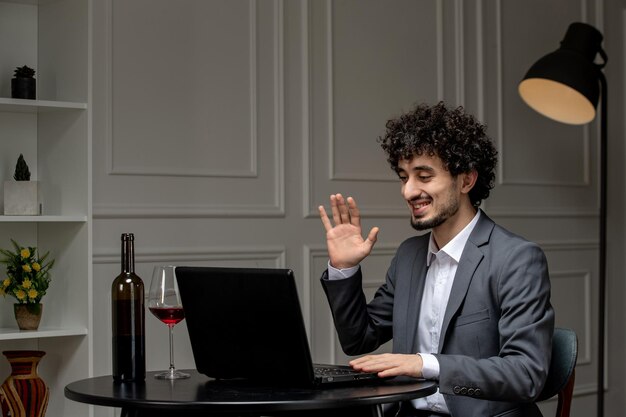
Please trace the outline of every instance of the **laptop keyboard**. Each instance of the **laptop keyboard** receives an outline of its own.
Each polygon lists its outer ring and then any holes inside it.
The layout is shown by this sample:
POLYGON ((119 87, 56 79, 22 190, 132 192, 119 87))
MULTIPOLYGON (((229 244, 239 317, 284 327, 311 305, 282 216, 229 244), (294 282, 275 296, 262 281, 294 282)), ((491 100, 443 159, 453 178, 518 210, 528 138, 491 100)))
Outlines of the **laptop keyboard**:
POLYGON ((354 374, 359 372, 349 368, 326 367, 320 366, 316 366, 314 369, 316 376, 327 377, 332 376, 332 377, 345 375, 349 375, 354 374))

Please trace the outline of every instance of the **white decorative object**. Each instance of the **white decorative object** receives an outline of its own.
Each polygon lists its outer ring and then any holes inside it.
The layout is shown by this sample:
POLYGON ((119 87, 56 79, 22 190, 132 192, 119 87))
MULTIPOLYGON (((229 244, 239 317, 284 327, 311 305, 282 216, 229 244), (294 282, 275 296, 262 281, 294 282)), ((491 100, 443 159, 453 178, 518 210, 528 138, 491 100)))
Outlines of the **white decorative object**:
POLYGON ((4 182, 4 215, 39 215, 39 202, 38 181, 19 181, 9 180, 4 182))

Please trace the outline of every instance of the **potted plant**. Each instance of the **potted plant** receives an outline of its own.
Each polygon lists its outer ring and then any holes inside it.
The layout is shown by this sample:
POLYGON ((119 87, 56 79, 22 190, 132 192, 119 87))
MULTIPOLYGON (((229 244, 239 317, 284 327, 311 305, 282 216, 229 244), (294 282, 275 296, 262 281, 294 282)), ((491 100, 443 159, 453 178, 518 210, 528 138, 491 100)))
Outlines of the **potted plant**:
POLYGON ((55 263, 54 259, 48 260, 49 252, 40 257, 36 247, 23 247, 11 238, 13 250, 0 249, 0 253, 3 257, 0 262, 6 265, 6 277, 0 283, 0 293, 5 296, 10 295, 17 301, 14 305, 15 316, 20 330, 34 330, 38 328, 42 312, 41 300, 46 293, 51 279, 49 271, 55 263))
POLYGON ((31 99, 36 99, 36 81, 34 77, 35 70, 25 65, 21 67, 17 67, 14 71, 14 77, 11 81, 12 98, 31 99))
POLYGON ((27 164, 21 153, 16 164, 14 175, 14 180, 9 180, 4 182, 4 215, 39 215, 39 204, 38 181, 30 181, 31 174, 27 164))

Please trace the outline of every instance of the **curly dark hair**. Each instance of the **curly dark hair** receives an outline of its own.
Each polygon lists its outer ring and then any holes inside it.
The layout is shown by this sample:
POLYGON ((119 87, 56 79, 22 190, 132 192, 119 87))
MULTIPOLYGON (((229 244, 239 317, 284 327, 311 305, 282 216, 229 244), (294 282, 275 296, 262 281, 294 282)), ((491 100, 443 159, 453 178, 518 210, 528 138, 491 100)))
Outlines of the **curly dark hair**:
POLYGON ((417 105, 413 110, 387 122, 385 135, 378 138, 378 141, 385 152, 392 169, 397 173, 399 160, 410 159, 415 155, 438 156, 453 177, 476 169, 478 175, 476 183, 469 193, 470 201, 474 207, 478 207, 483 199, 487 198, 494 185, 495 175, 494 171, 497 163, 497 152, 491 140, 486 134, 486 127, 464 111, 461 106, 454 109, 447 108, 443 101, 431 106, 424 104, 417 105))

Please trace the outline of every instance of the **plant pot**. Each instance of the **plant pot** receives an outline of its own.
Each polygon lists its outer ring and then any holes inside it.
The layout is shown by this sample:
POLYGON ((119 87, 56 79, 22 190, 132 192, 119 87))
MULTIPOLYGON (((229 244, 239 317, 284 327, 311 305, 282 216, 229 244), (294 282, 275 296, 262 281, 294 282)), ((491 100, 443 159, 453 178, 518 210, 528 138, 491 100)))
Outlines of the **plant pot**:
POLYGON ((14 351, 4 351, 3 354, 7 357, 12 369, 11 373, 0 387, 0 396, 2 415, 14 417, 44 417, 49 399, 49 389, 45 382, 40 378, 37 372, 37 365, 46 352, 40 351, 16 350, 14 351))
POLYGON ((39 202, 38 181, 18 181, 10 180, 4 182, 4 215, 36 215, 40 214, 39 207, 39 202))
POLYGON ((20 330, 37 330, 41 319, 43 306, 41 303, 28 303, 26 304, 14 304, 14 312, 17 324, 20 330))
POLYGON ((12 98, 31 99, 36 99, 36 79, 32 78, 16 77, 11 80, 11 90, 12 98))

